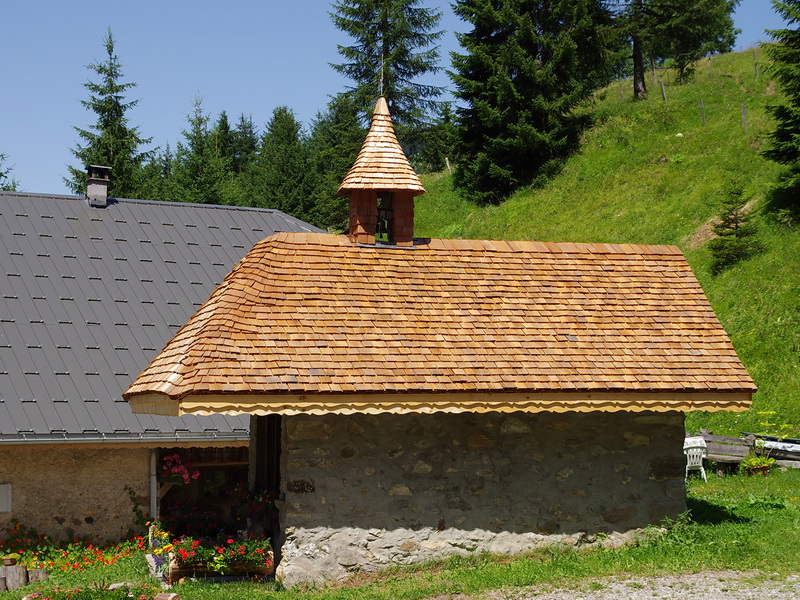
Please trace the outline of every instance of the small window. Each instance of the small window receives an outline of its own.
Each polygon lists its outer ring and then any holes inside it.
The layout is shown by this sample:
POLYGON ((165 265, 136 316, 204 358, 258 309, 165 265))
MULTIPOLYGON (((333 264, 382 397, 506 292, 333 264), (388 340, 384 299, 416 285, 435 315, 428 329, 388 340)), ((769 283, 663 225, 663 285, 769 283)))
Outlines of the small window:
POLYGON ((394 244, 394 215, 392 197, 392 191, 379 190, 378 193, 378 219, 376 229, 376 241, 394 244))
POLYGON ((0 513, 5 512, 12 512, 12 484, 0 484, 0 513))

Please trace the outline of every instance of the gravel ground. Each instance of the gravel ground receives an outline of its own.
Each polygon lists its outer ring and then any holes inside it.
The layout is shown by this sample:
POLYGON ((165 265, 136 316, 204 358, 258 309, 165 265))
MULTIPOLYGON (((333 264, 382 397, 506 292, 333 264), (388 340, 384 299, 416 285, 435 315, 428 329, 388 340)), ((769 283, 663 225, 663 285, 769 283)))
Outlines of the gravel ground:
POLYGON ((553 586, 545 586, 499 589, 477 596, 475 600, 763 600, 789 600, 800 599, 800 574, 784 575, 756 572, 715 571, 678 575, 670 575, 658 577, 622 577, 600 578, 592 582, 584 582, 572 589, 563 589, 553 586))

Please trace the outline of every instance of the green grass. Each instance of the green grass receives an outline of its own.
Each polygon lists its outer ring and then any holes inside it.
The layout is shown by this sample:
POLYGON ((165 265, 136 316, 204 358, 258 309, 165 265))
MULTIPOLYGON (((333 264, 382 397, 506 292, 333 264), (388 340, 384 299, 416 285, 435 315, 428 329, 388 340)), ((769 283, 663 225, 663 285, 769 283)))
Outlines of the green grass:
MULTIPOLYGON (((280 590, 277 584, 191 582, 177 585, 172 589, 188 600, 236 600, 243 598, 294 600, 420 599, 452 594, 473 595, 491 589, 525 586, 561 586, 576 589, 596 588, 600 577, 618 575, 651 576, 722 569, 759 572, 766 576, 779 578, 795 571, 800 556, 800 469, 787 472, 774 471, 767 477, 728 476, 722 479, 712 477, 707 484, 695 477, 688 482, 688 502, 692 516, 672 525, 665 534, 649 538, 635 547, 621 549, 543 550, 533 555, 515 558, 480 555, 461 557, 411 568, 395 568, 376 575, 365 575, 348 584, 324 589, 280 590)), ((93 583, 123 581, 142 582, 147 580, 143 555, 139 553, 112 566, 79 573, 54 574, 43 590, 53 586, 85 588, 93 583)), ((22 594, 18 591, 0 594, 0 600, 17 600, 22 594)), ((31 593, 37 586, 29 586, 24 592, 31 593)))
POLYGON ((585 133, 581 150, 567 161, 561 173, 539 189, 522 189, 499 206, 477 206, 462 199, 452 186, 452 178, 445 174, 422 177, 428 192, 416 200, 416 235, 423 237, 676 244, 683 250, 758 388, 751 411, 744 413, 696 413, 688 416, 689 429, 710 428, 717 433, 737 435, 744 430, 800 437, 800 229, 779 224, 765 209, 782 168, 760 156, 772 126, 764 107, 779 100, 774 85, 761 69, 761 77, 756 80, 751 51, 714 57, 709 73, 707 62, 702 62, 692 83, 682 86, 666 84, 667 104, 649 79, 650 99, 642 103, 630 100, 630 82, 626 82, 622 100, 617 83, 597 94, 593 105, 585 109, 595 121, 585 133), (710 275, 710 256, 705 246, 709 220, 721 211, 722 190, 734 178, 743 183, 746 196, 752 200, 766 252, 717 276, 710 275), (747 109, 747 133, 742 126, 741 105, 747 109), (706 126, 701 124, 700 99, 706 111, 706 126))

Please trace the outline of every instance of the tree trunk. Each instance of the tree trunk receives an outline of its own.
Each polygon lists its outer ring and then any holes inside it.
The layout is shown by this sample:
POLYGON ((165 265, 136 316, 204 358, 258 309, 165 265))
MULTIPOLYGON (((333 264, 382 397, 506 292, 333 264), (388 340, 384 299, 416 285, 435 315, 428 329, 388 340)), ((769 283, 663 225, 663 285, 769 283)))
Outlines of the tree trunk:
POLYGON ((646 99, 647 94, 645 79, 645 73, 641 40, 637 34, 632 34, 633 50, 633 75, 634 99, 646 99))
POLYGON ((643 45, 640 35, 643 25, 644 15, 643 0, 633 0, 631 6, 632 7, 631 32, 633 59, 633 73, 634 99, 646 99, 647 93, 645 79, 645 70, 643 56, 643 45))

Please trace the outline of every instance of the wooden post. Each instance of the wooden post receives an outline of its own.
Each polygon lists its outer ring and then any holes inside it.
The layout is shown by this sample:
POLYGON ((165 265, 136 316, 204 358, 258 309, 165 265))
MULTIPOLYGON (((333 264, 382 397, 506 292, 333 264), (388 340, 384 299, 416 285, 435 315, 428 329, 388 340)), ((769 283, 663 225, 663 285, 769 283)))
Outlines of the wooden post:
POLYGON ((652 61, 653 82, 654 87, 656 85, 658 81, 657 76, 655 61, 652 61))
POLYGON ((28 583, 34 583, 44 581, 48 579, 51 572, 50 570, 40 569, 29 569, 28 572, 28 583))
POLYGON ((0 576, 5 576, 5 584, 8 591, 12 591, 21 588, 28 584, 28 574, 26 566, 22 565, 15 565, 13 566, 6 566, 0 567, 0 576))
POLYGON ((452 171, 450 163, 448 157, 445 157, 445 161, 447 169, 449 174, 452 175, 452 171))
POLYGON ((660 81, 660 87, 663 101, 666 103, 667 103, 667 97, 663 81, 660 81))
POLYGON ((747 118, 746 105, 742 103, 741 108, 742 122, 743 130, 746 134, 747 130, 747 118))
POLYGON ((704 102, 702 98, 701 98, 699 102, 700 103, 701 117, 702 126, 706 126, 706 117, 704 107, 704 102))

